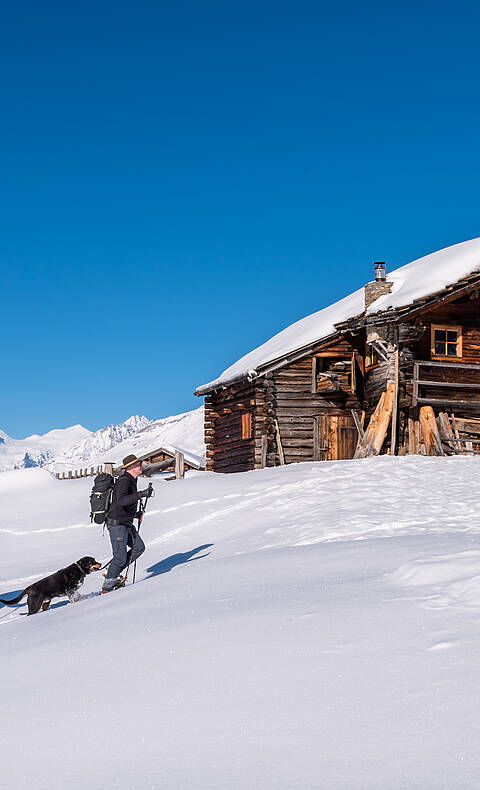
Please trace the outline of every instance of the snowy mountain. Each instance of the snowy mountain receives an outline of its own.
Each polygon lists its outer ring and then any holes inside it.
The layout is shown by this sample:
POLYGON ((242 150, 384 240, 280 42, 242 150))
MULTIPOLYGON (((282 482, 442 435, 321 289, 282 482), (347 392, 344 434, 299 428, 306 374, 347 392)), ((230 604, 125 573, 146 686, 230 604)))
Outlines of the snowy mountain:
POLYGON ((108 461, 117 464, 125 456, 132 453, 140 456, 160 447, 173 447, 182 451, 198 463, 202 463, 205 454, 203 416, 203 406, 193 411, 156 420, 149 420, 145 417, 134 416, 117 426, 109 426, 92 434, 49 463, 47 467, 50 471, 59 472, 71 470, 77 468, 98 465, 108 461))
MULTIPOLYGON (((0 752, 2 786, 19 790, 84 790, 86 783, 118 790, 257 790, 476 790, 480 785, 478 742, 480 563, 478 504, 479 458, 378 457, 365 460, 307 463, 229 475, 193 471, 182 481, 153 480, 156 495, 149 503, 141 529, 147 549, 137 563, 136 584, 100 597, 101 573, 86 577, 82 601, 71 606, 64 597, 53 600, 49 611, 27 618, 25 604, 0 608, 0 669, 4 715, 0 752)), ((0 598, 12 598, 28 584, 88 554, 106 562, 111 555, 110 541, 88 518, 91 480, 58 481, 41 468, 0 475, 0 598)))
POLYGON ((73 468, 76 466, 87 465, 95 459, 102 456, 129 437, 145 428, 151 421, 144 416, 134 415, 119 425, 109 425, 90 434, 72 446, 65 452, 55 457, 55 463, 73 468))
POLYGON ((44 435, 33 435, 23 439, 15 439, 10 437, 4 432, 0 430, 0 472, 31 467, 41 466, 54 458, 76 443, 85 439, 92 433, 81 425, 75 425, 69 428, 52 430, 44 435))
POLYGON ((79 425, 63 430, 54 430, 42 436, 35 435, 21 440, 13 439, 0 430, 0 472, 32 467, 45 466, 49 471, 58 472, 99 464, 109 461, 116 463, 130 453, 142 455, 161 446, 180 449, 198 463, 202 463, 205 453, 203 429, 203 406, 193 411, 156 420, 150 420, 144 416, 134 415, 119 425, 111 425, 93 432, 79 425))

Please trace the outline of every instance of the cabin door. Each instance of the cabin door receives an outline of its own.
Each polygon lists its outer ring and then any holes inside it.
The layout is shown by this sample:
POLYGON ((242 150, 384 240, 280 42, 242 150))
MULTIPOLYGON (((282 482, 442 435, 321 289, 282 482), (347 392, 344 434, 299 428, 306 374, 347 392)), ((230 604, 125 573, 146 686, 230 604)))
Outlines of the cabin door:
POLYGON ((353 418, 350 414, 343 414, 341 415, 321 415, 314 418, 314 456, 315 460, 336 460, 353 459, 357 443, 358 433, 353 418))

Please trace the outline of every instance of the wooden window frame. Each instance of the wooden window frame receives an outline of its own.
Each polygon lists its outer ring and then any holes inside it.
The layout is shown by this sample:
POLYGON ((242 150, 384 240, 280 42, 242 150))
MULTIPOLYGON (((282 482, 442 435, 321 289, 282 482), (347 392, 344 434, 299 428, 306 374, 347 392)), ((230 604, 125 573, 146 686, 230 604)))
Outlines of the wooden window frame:
POLYGON ((356 389, 356 376, 355 367, 356 361, 355 352, 350 352, 344 353, 332 351, 326 352, 317 352, 312 358, 312 377, 311 390, 312 394, 318 394, 317 387, 318 365, 318 360, 327 358, 350 362, 351 368, 350 380, 351 382, 350 392, 355 395, 356 389))
POLYGON ((252 438, 252 412, 243 412, 242 415, 242 440, 247 440, 252 438))
POLYGON ((456 360, 463 358, 463 344, 462 327, 458 325, 442 324, 435 324, 431 323, 431 359, 456 360), (435 354, 435 330, 448 331, 457 331, 457 353, 455 356, 444 354, 435 354))
POLYGON ((378 353, 374 347, 369 344, 365 340, 365 371, 367 372, 379 366, 381 361, 378 353), (375 361, 371 360, 375 357, 375 361))

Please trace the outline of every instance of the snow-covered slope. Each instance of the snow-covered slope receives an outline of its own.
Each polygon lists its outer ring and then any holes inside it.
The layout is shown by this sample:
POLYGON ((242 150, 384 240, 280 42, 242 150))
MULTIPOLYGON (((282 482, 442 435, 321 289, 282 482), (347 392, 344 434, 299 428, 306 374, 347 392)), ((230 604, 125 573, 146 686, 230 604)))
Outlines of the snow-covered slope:
MULTIPOLYGON (((136 585, 100 598, 100 575, 87 578, 84 601, 72 606, 59 599, 48 612, 26 619, 24 606, 0 609, 0 666, 4 720, 0 742, 0 762, 4 787, 83 790, 85 783, 125 790, 167 787, 188 790, 474 790, 480 785, 478 733, 480 576, 478 489, 480 462, 477 458, 380 457, 367 460, 302 464, 235 475, 192 473, 183 481, 155 481, 156 498, 150 500, 142 528, 147 549, 138 564, 136 585)), ((0 475, 0 595, 10 597, 29 582, 87 553, 107 560, 111 548, 100 527, 87 524, 89 480, 61 482, 37 468, 0 475)))
MULTIPOLYGON (((367 312, 371 314, 391 308, 407 305, 415 300, 436 292, 472 273, 480 271, 480 238, 457 244, 430 254, 388 273, 386 280, 393 283, 391 292, 377 299, 370 307, 367 312)), ((238 377, 255 374, 257 368, 282 357, 288 353, 327 337, 334 332, 334 325, 356 316, 364 312, 364 290, 361 288, 337 302, 292 324, 246 355, 229 367, 216 379, 197 388, 197 394, 201 395, 215 387, 226 384, 238 377)))
POLYGON ((92 433, 81 425, 75 425, 69 428, 53 430, 44 435, 33 435, 23 439, 13 439, 0 430, 0 472, 13 469, 28 468, 42 465, 56 456, 63 453, 68 448, 80 441, 85 441, 92 433))
POLYGON ((157 420, 149 420, 144 417, 133 417, 118 426, 111 426, 96 432, 49 463, 47 468, 51 471, 59 472, 84 466, 96 465, 106 462, 119 463, 127 454, 134 453, 140 456, 160 447, 173 447, 184 451, 185 455, 202 465, 205 453, 203 415, 203 406, 193 411, 157 420))

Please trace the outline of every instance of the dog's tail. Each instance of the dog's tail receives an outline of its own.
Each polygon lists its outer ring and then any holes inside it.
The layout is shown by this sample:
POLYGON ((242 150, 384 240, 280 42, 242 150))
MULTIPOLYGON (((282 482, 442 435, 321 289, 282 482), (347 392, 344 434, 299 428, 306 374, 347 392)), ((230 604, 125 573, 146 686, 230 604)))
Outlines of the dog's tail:
POLYGON ((27 591, 26 589, 25 589, 15 598, 9 600, 5 600, 0 598, 0 603, 2 603, 8 606, 16 604, 23 598, 27 591))

